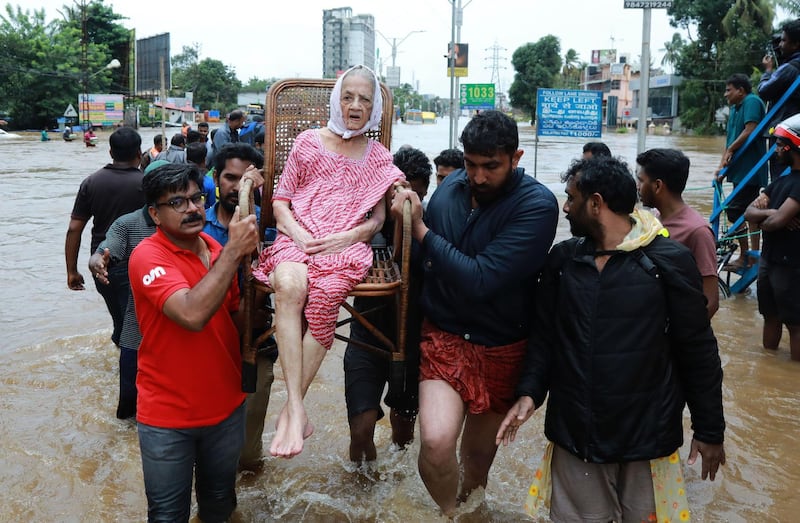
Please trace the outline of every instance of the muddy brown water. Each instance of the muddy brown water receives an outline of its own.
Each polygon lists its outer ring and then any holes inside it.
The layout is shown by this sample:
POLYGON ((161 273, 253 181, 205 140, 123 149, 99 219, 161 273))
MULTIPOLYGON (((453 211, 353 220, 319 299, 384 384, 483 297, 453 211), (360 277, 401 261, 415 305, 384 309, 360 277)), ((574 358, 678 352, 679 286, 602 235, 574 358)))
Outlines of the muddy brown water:
MULTIPOLYGON (((114 419, 117 390, 117 352, 110 340, 110 318, 87 276, 89 227, 84 236, 78 265, 89 283, 85 292, 67 290, 63 256, 64 238, 74 197, 81 179, 108 162, 108 134, 102 133, 99 146, 88 150, 80 142, 40 142, 32 135, 20 141, 0 142, 0 173, 4 182, 3 215, 0 225, 0 358, 0 461, 1 521, 84 522, 145 521, 146 505, 135 425, 114 419)), ((714 483, 699 481, 700 466, 684 466, 694 522, 788 522, 800 520, 800 467, 800 443, 798 437, 800 365, 789 360, 785 339, 778 353, 768 353, 760 347, 760 323, 754 290, 723 301, 713 322, 725 371, 724 401, 728 426, 726 442, 728 462, 714 483)), ((290 461, 266 458, 261 474, 241 476, 238 485, 239 506, 234 521, 374 521, 401 522, 441 520, 416 471, 417 442, 403 452, 391 447, 388 421, 382 420, 375 431, 379 458, 371 468, 356 468, 347 460, 348 434, 343 388, 342 345, 334 346, 308 394, 309 413, 317 428, 301 455, 290 461)), ((527 519, 521 507, 545 443, 542 433, 543 411, 529 421, 514 444, 499 451, 482 504, 472 498, 457 520, 513 522, 527 519)), ((649 136, 647 146, 679 147, 692 159, 692 170, 685 198, 707 216, 713 199, 708 181, 724 144, 719 138, 649 136)), ((531 128, 521 127, 522 165, 532 174, 536 156, 537 176, 564 200, 560 175, 571 160, 579 155, 582 141, 541 140, 536 155, 531 128)), ((393 151, 407 143, 423 149, 432 158, 447 145, 447 120, 436 125, 395 125, 393 151)), ((608 134, 603 137, 614 153, 634 161, 636 134, 608 134)), ((277 410, 285 399, 285 389, 278 367, 264 440, 268 444, 277 410)), ((562 217, 557 238, 567 238, 569 229, 562 217)), ((156 130, 142 129, 144 144, 151 143, 156 130)), ((680 449, 684 463, 689 446, 680 449)))

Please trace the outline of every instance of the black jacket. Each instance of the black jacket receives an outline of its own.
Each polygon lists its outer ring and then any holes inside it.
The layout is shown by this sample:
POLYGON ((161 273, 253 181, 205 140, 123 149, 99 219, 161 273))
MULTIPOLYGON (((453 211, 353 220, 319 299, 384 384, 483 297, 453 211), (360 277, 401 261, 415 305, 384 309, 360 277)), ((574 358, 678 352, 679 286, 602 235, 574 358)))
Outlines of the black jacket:
MULTIPOLYGON (((769 109, 773 107, 791 86, 800 73, 800 52, 796 52, 773 72, 763 73, 757 88, 758 94, 763 101, 770 104, 769 109)), ((791 116, 800 112, 800 88, 798 88, 786 101, 773 117, 763 131, 765 136, 771 136, 770 131, 781 122, 791 116)))
POLYGON ((554 237, 558 216, 558 205, 555 197, 550 190, 519 168, 513 172, 500 197, 490 204, 471 209, 471 189, 464 169, 451 173, 433 194, 427 209, 425 221, 430 229, 423 240, 424 281, 421 302, 424 315, 440 329, 463 337, 473 343, 489 346, 506 345, 526 338, 529 334, 535 282, 554 237))
POLYGON ((536 312, 523 375, 517 389, 517 396, 530 396, 539 407, 550 392, 546 413, 545 430, 547 438, 582 459, 594 463, 614 463, 653 459, 669 455, 683 444, 682 422, 684 405, 688 402, 695 439, 708 443, 722 443, 724 426, 721 393, 722 373, 716 340, 707 317, 700 276, 689 250, 675 241, 658 236, 643 249, 613 254, 599 274, 594 263, 595 248, 590 239, 574 238, 555 245, 546 261, 537 291, 536 312))

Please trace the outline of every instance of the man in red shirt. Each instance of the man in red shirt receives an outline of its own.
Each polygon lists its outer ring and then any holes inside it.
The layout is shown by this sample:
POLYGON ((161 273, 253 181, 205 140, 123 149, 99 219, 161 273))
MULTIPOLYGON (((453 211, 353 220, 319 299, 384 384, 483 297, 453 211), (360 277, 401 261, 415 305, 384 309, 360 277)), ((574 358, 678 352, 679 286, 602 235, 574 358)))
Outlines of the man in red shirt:
POLYGON ((257 249, 258 233, 254 216, 239 220, 237 211, 229 224, 229 241, 224 247, 202 231, 205 224, 201 173, 192 164, 168 164, 155 169, 143 178, 142 186, 151 216, 157 227, 156 233, 139 244, 130 256, 129 273, 142 339, 139 351, 137 382, 138 396, 137 417, 149 520, 188 521, 191 503, 192 471, 196 476, 196 494, 199 518, 207 522, 227 520, 236 506, 235 483, 239 455, 244 437, 244 394, 241 390, 241 361, 236 316, 240 302, 236 274, 241 258, 257 249))

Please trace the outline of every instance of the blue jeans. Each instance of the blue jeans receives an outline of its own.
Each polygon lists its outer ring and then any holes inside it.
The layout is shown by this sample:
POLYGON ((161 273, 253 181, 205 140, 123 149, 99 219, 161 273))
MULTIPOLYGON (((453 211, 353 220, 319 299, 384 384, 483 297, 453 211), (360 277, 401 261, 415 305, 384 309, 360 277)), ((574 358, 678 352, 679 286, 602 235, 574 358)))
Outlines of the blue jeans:
POLYGON ((190 514, 193 469, 195 473, 195 484, 199 518, 205 523, 225 522, 236 507, 235 485, 239 455, 243 444, 245 431, 245 408, 243 403, 227 418, 217 425, 187 429, 172 429, 155 427, 139 423, 138 428, 148 509, 148 522, 188 522, 190 514))

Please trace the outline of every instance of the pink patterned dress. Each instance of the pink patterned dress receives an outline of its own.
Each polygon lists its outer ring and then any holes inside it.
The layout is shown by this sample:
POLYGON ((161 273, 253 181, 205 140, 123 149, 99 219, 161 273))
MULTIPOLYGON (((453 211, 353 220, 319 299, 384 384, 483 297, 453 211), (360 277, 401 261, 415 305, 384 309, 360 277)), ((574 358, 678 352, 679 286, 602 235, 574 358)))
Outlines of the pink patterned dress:
MULTIPOLYGON (((382 198, 394 182, 404 179, 404 175, 393 163, 391 153, 377 141, 369 140, 364 157, 357 160, 324 149, 318 130, 306 130, 296 138, 273 198, 291 202, 294 219, 315 238, 321 238, 336 232, 347 231, 364 222, 368 213, 382 198)), ((278 264, 285 262, 305 263, 308 267, 308 299, 305 308, 305 316, 313 338, 327 349, 332 346, 339 307, 352 288, 363 280, 372 264, 372 250, 368 243, 357 243, 342 251, 331 255, 309 256, 299 249, 289 236, 279 233, 273 245, 261 253, 258 266, 253 272, 256 278, 265 282, 278 264)))

